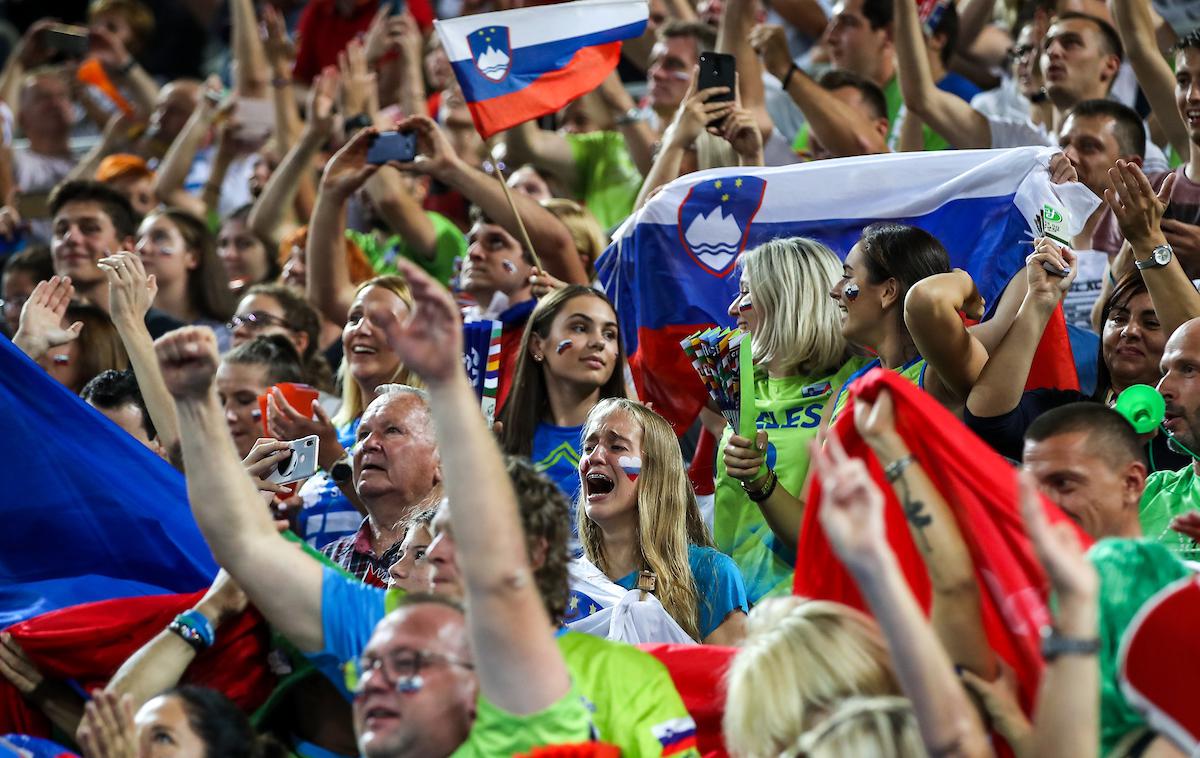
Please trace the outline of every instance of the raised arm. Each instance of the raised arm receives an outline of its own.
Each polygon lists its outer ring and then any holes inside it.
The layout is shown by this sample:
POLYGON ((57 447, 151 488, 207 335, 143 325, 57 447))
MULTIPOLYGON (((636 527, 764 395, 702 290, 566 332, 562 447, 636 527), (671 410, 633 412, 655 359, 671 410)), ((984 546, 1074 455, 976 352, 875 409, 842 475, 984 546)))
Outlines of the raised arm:
POLYGON ((763 58, 763 64, 770 73, 786 85, 786 90, 804 114, 813 133, 830 153, 836 157, 888 152, 885 137, 858 113, 855 109, 826 90, 799 68, 794 69, 783 29, 777 26, 759 25, 750 32, 750 42, 763 58))
POLYGON ((627 150, 640 174, 644 175, 648 172, 653 159, 655 145, 657 137, 644 119, 626 119, 622 117, 637 106, 621 80, 615 68, 596 90, 598 96, 613 117, 616 128, 624 137, 627 150))
MULTIPOLYGON (((934 371, 932 391, 940 384, 949 395, 961 400, 965 399, 987 360, 987 351, 965 326, 958 313, 961 309, 970 318, 982 318, 984 305, 969 274, 957 269, 949 273, 935 275, 917 282, 909 291, 904 302, 904 321, 917 348, 934 371)), ((930 385, 930 376, 925 382, 930 385)))
POLYGON ((1138 83, 1167 137, 1179 156, 1186 160, 1191 145, 1187 128, 1178 110, 1175 99, 1175 76, 1171 67, 1160 53, 1155 34, 1150 4, 1139 0, 1109 0, 1108 5, 1112 11, 1114 25, 1120 36, 1127 59, 1134 71, 1138 83))
MULTIPOLYGON (((1048 661, 1042 675, 1035 713, 1030 755, 1034 758, 1057 756, 1099 756, 1100 712, 1100 672, 1096 653, 1062 655, 1048 661)), ((1057 634, 1076 640, 1096 640, 1099 626, 1098 594, 1099 580, 1095 569, 1085 557, 1072 526, 1066 523, 1048 524, 1034 479, 1026 471, 1019 474, 1021 507, 1029 537, 1040 561, 1045 568, 1058 601, 1053 626, 1057 634)))
POLYGON ((68 306, 75 293, 70 277, 55 277, 37 284, 22 309, 18 329, 12 340, 18 348, 34 361, 38 361, 54 347, 77 340, 84 324, 78 321, 65 328, 61 325, 68 306))
POLYGON ((886 637, 894 671, 906 696, 912 701, 925 747, 932 756, 992 756, 992 750, 978 716, 955 675, 951 661, 931 629, 906 582, 895 555, 887 541, 884 526, 884 498, 861 460, 848 458, 835 434, 829 436, 824 448, 814 444, 812 459, 823 483, 819 519, 831 545, 856 582, 886 637))
POLYGON ((141 258, 135 254, 123 251, 99 260, 98 265, 108 279, 110 315, 125 348, 148 413, 156 429, 160 445, 167 453, 169 461, 174 465, 179 463, 179 426, 174 402, 164 382, 154 350, 153 341, 145 324, 145 316, 152 304, 158 289, 154 275, 147 276, 141 258))
POLYGON ((872 405, 860 397, 855 403, 854 424, 883 467, 903 510, 911 534, 928 572, 933 592, 930 621, 938 639, 954 663, 990 681, 998 675, 997 660, 989 644, 983 627, 980 594, 972 560, 954 515, 896 429, 893 401, 889 392, 883 390, 872 405))
POLYGON ((758 0, 729 0, 723 4, 718 31, 717 52, 735 55, 738 93, 741 106, 752 114, 759 128, 764 142, 769 137, 774 125, 765 105, 765 91, 762 76, 763 64, 750 41, 750 33, 755 24, 755 15, 760 7, 758 0))
POLYGON ((184 327, 162 337, 154 344, 166 385, 175 400, 180 426, 183 462, 190 473, 186 480, 193 515, 220 565, 227 570, 266 619, 303 652, 317 652, 324 646, 321 618, 321 566, 278 534, 274 522, 236 452, 213 383, 219 361, 215 334, 207 327, 184 327))
MULTIPOLYGON (((1150 261, 1156 249, 1167 244, 1167 240, 1161 229, 1161 220, 1168 204, 1177 174, 1168 175, 1157 195, 1140 168, 1135 164, 1120 160, 1109 172, 1112 188, 1105 190, 1105 199, 1117 219, 1123 234, 1131 247, 1134 260, 1143 264, 1150 261)), ((1164 333, 1168 336, 1184 323, 1200 315, 1200 296, 1184 271, 1176 256, 1172 255, 1166 265, 1152 265, 1140 270, 1164 333)))
POLYGON ((451 294, 408 260, 398 263, 412 290, 416 308, 406 322, 401 324, 393 314, 372 315, 372 322, 386 333, 390 347, 426 384, 444 471, 458 473, 445 478, 445 489, 466 592, 467 618, 482 694, 495 706, 520 716, 545 709, 568 693, 570 681, 551 623, 533 578, 514 491, 495 441, 484 420, 461 363, 462 329, 460 314, 451 294))
POLYGON ((576 184, 575 161, 572 151, 565 137, 559 133, 541 129, 535 121, 527 121, 505 132, 506 161, 509 165, 518 166, 528 163, 533 164, 540 171, 549 174, 563 187, 574 188, 576 184))
POLYGON ((959 149, 990 148, 992 142, 990 129, 987 119, 958 96, 938 89, 933 79, 928 60, 924 35, 918 15, 917 4, 908 0, 894 0, 894 29, 898 76, 905 105, 954 147, 959 149))
POLYGON ((76 164, 63 180, 66 181, 94 179, 97 169, 105 157, 118 152, 129 144, 131 132, 143 126, 137 117, 128 116, 117 110, 109 116, 100 139, 76 164))
POLYGON ((332 133, 334 125, 334 108, 338 84, 338 75, 336 69, 328 67, 313 80, 308 99, 308 119, 304 124, 298 140, 291 147, 264 187, 249 215, 246 223, 260 237, 278 242, 279 230, 296 196, 302 182, 311 180, 313 161, 332 133))
POLYGON ((118 36, 103 26, 94 26, 89 32, 92 53, 100 60, 114 84, 125 85, 125 90, 131 94, 134 102, 135 109, 144 115, 150 114, 154 109, 159 89, 157 84, 151 76, 132 55, 118 36))
POLYGON ((14 124, 18 119, 20 104, 20 93, 22 82, 28 70, 48 60, 52 53, 42 42, 42 33, 56 23, 51 19, 42 19, 32 24, 24 33, 10 52, 0 72, 0 100, 7 104, 12 112, 14 124))
MULTIPOLYGON (((230 96, 219 107, 215 107, 208 96, 202 96, 199 100, 187 122, 168 149, 156 171, 154 189, 156 197, 164 205, 185 208, 203 218, 205 210, 204 204, 185 190, 185 181, 197 153, 207 138, 215 122, 219 119, 228 118, 236 103, 236 99, 230 96)), ((210 91, 219 84, 211 81, 208 87, 210 91)))
POLYGON ((346 206, 350 197, 377 171, 378 166, 366 164, 366 155, 376 131, 372 128, 359 131, 327 163, 321 180, 313 213, 310 220, 305 254, 308 271, 306 293, 309 300, 332 323, 344 323, 354 295, 354 286, 350 276, 345 242, 346 206))
POLYGON ((260 37, 258 24, 252 0, 230 0, 230 6, 234 85, 233 89, 238 95, 248 98, 263 98, 267 96, 270 76, 270 69, 264 47, 260 37))
POLYGON ((264 34, 262 43, 271 76, 271 88, 276 127, 274 137, 280 152, 290 150, 302 129, 302 120, 299 112, 292 75, 295 59, 295 49, 288 35, 284 19, 277 9, 270 5, 263 4, 263 20, 264 34))
POLYGON ((1033 360, 1046 326, 1077 275, 1077 257, 1067 248, 1059 247, 1046 238, 1036 240, 1035 250, 1026 260, 1027 291, 1015 319, 996 348, 992 350, 967 398, 967 408, 974 416, 985 418, 1000 416, 1016 408, 1021 399, 1033 360), (1065 278, 1047 272, 1043 264, 1048 264, 1061 270, 1068 267, 1071 271, 1065 278))
MULTIPOLYGON (((480 207, 484 213, 516 238, 521 239, 517 220, 498 180, 469 165, 455 154, 448 140, 433 120, 425 116, 414 116, 396 124, 399 130, 413 130, 417 134, 419 154, 413 163, 397 164, 397 168, 427 174, 461 193, 466 199, 480 207)), ((536 201, 522 193, 511 193, 512 199, 547 273, 570 284, 589 284, 589 279, 569 231, 564 224, 536 201)))

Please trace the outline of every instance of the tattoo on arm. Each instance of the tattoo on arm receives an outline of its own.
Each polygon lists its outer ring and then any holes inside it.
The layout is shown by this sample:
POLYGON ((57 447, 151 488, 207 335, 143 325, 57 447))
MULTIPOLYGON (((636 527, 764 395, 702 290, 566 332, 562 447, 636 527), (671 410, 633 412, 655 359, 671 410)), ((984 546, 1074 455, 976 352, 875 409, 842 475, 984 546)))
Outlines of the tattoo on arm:
POLYGON ((915 530, 915 536, 923 553, 932 553, 932 548, 923 530, 932 524, 933 517, 925 512, 925 504, 922 500, 916 499, 912 496, 907 481, 902 477, 896 484, 897 493, 907 520, 915 530))

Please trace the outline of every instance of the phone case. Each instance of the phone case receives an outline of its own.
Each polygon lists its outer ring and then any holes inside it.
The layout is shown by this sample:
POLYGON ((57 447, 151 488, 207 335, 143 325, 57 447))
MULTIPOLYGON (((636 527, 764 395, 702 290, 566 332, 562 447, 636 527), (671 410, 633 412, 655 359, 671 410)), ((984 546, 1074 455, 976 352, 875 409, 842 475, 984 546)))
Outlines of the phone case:
POLYGON ((416 152, 416 137, 414 132, 387 131, 379 133, 372 142, 369 148, 366 161, 370 164, 383 164, 390 161, 409 162, 415 158, 416 152))
MULTIPOLYGON (((702 53, 699 60, 699 71, 697 89, 701 90, 714 87, 728 87, 729 91, 723 94, 717 94, 709 98, 707 102, 735 101, 736 73, 735 59, 732 55, 715 53, 702 53)), ((715 125, 724 119, 714 119, 710 124, 715 125)))
POLYGON ((318 464, 319 436, 311 435, 288 443, 293 453, 288 458, 278 464, 275 471, 266 477, 266 481, 278 484, 287 484, 311 477, 317 472, 318 464))

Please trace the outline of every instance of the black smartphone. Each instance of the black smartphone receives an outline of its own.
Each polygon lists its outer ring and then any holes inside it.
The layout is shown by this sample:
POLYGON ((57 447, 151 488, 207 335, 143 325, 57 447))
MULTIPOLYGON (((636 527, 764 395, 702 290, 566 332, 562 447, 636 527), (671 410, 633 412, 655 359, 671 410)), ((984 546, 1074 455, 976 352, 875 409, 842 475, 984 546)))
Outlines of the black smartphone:
POLYGON ((61 25, 44 29, 40 34, 42 43, 50 49, 72 58, 82 58, 89 51, 89 42, 87 30, 81 27, 61 25))
MULTIPOLYGON (((735 101, 736 75, 735 59, 733 55, 709 52, 700 54, 699 63, 699 71, 697 87, 697 91, 715 87, 727 87, 729 91, 724 94, 717 94, 710 98, 707 102, 735 101)), ((710 121, 709 126, 720 126, 724 117, 710 121)))
POLYGON ((383 0, 385 4, 389 6, 390 10, 390 15, 401 15, 406 10, 406 0, 383 0))
POLYGON ((405 162, 411 162, 416 157, 416 134, 411 131, 385 131, 378 134, 373 138, 367 154, 367 162, 371 164, 383 164, 390 161, 405 162))

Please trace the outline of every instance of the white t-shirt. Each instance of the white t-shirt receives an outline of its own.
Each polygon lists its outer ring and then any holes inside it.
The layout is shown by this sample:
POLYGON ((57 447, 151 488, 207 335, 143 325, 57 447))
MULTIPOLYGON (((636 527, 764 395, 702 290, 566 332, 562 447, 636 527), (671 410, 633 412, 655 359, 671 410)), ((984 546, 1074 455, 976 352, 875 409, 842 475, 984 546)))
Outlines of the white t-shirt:
POLYGON ((1030 102, 1021 92, 1014 78, 1005 77, 1000 85, 994 89, 979 93, 970 102, 971 107, 986 117, 1014 121, 1023 121, 1029 119, 1030 111, 1030 102))
POLYGON ((50 190, 63 179, 76 166, 76 160, 72 157, 49 156, 40 154, 26 148, 13 150, 13 178, 20 192, 44 192, 50 190))
MULTIPOLYGON (((1052 134, 1043 126, 1038 126, 1027 120, 1023 121, 988 117, 988 122, 991 135, 991 148, 1008 148, 1035 145, 1058 146, 1057 136, 1052 134)), ((1143 169, 1146 173, 1169 170, 1169 165, 1164 152, 1147 137, 1143 169)))

